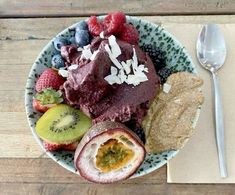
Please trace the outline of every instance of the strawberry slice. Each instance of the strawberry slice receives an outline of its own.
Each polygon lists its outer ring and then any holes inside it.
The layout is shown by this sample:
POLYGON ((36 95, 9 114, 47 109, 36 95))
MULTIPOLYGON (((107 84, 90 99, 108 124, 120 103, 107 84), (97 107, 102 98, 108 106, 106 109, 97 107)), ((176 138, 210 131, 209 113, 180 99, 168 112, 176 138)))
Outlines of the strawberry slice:
POLYGON ((78 143, 79 142, 75 142, 68 144, 63 144, 49 143, 45 141, 43 141, 43 145, 47 152, 48 151, 55 151, 61 149, 63 149, 71 151, 75 151, 77 147, 78 143))
POLYGON ((43 145, 47 152, 48 151, 57 151, 55 150, 61 149, 61 144, 59 144, 49 143, 44 141, 43 144, 43 145))
POLYGON ((56 105, 57 104, 50 104, 42 105, 39 100, 35 99, 33 99, 33 108, 38 111, 41 112, 45 112, 50 108, 56 105))
POLYGON ((45 88, 38 92, 36 93, 33 99, 33 108, 38 111, 41 112, 45 112, 50 108, 62 102, 63 102, 62 94, 61 91, 57 91, 51 88, 45 88))

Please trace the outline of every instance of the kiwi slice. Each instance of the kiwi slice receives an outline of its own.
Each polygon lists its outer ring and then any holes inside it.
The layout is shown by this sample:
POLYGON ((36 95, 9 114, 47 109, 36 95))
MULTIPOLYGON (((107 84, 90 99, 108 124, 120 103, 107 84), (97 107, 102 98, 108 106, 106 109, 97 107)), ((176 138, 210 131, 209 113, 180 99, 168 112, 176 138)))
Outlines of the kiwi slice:
POLYGON ((90 127, 91 125, 91 119, 86 116, 86 115, 77 109, 71 107, 71 106, 64 104, 60 104, 51 108, 44 113, 38 121, 37 121, 35 130, 39 137, 44 140, 51 143, 66 144, 79 140, 90 127))

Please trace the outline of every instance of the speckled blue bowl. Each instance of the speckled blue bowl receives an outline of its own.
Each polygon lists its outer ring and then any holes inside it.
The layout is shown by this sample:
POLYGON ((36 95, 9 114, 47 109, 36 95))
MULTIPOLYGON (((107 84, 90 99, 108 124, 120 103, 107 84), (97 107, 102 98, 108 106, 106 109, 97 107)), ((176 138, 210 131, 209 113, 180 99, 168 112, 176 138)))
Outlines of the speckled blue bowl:
MULTIPOLYGON (((192 72, 196 73, 195 67, 189 55, 185 49, 176 39, 176 38, 169 33, 162 27, 144 20, 134 17, 127 16, 127 21, 132 23, 138 29, 139 33, 139 44, 141 47, 144 43, 147 44, 152 44, 162 51, 164 56, 166 60, 167 67, 174 71, 185 71, 192 72)), ((76 173, 73 163, 74 152, 64 151, 63 150, 55 152, 48 152, 43 148, 42 141, 35 132, 35 122, 37 121, 41 114, 35 111, 32 107, 32 99, 35 92, 35 83, 37 79, 39 74, 46 68, 51 66, 51 58, 57 52, 54 48, 51 40, 43 49, 38 56, 31 69, 28 77, 25 92, 25 105, 28 122, 34 137, 43 150, 56 162, 60 164, 61 166, 74 173, 76 173)), ((180 150, 169 150, 164 152, 158 153, 147 154, 145 160, 139 168, 132 177, 132 178, 141 176, 151 172, 166 164, 168 160, 175 156, 180 150)), ((71 27, 67 28, 57 35, 69 39, 74 35, 69 30, 73 25, 71 27)), ((194 120, 194 127, 196 123, 199 115, 200 109, 199 108, 194 120)))

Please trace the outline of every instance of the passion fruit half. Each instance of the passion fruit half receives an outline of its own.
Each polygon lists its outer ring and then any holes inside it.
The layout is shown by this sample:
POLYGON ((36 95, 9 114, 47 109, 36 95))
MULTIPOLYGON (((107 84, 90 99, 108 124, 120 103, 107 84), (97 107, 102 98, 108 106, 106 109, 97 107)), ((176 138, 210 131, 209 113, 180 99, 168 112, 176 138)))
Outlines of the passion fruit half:
POLYGON ((125 179, 129 177, 136 171, 143 161, 145 156, 145 150, 144 146, 139 138, 132 131, 122 124, 116 122, 108 121, 98 123, 91 127, 88 131, 83 137, 78 146, 75 153, 74 159, 74 163, 75 167, 80 175, 86 179, 92 182, 99 183, 110 183, 125 179))

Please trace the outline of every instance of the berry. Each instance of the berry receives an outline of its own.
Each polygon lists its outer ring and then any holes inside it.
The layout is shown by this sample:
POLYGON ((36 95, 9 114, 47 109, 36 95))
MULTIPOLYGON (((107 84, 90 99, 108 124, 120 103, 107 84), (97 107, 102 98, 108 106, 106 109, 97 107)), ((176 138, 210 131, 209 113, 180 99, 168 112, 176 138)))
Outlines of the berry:
POLYGON ((53 41, 53 44, 56 50, 59 51, 60 51, 61 47, 69 44, 67 40, 65 38, 61 37, 55 37, 53 41))
POLYGON ((75 27, 75 31, 82 30, 88 30, 88 26, 86 22, 87 21, 81 21, 77 23, 75 27))
POLYGON ((75 142, 68 144, 63 144, 49 143, 45 141, 43 141, 43 145, 47 152, 48 151, 55 151, 61 149, 69 150, 72 151, 76 150, 78 143, 79 142, 75 142))
POLYGON ((145 135, 145 133, 142 127, 137 127, 134 131, 136 134, 145 145, 146 140, 145 135))
POLYGON ((98 21, 96 16, 91 16, 89 17, 87 22, 89 31, 92 35, 97 36, 103 31, 103 27, 102 23, 98 21))
POLYGON ((157 70, 157 74, 158 74, 160 78, 161 84, 164 84, 166 81, 169 75, 170 76, 172 74, 171 70, 168 68, 166 67, 161 68, 158 72, 157 70))
POLYGON ((55 91, 54 89, 50 88, 45 88, 38 92, 36 93, 33 99, 33 108, 38 111, 40 112, 44 112, 48 110, 50 108, 63 101, 62 94, 60 91, 55 91))
POLYGON ((61 55, 59 54, 57 54, 53 56, 52 59, 51 63, 54 68, 58 69, 64 67, 65 64, 63 59, 61 55))
POLYGON ((131 44, 137 44, 138 40, 138 32, 136 28, 131 24, 124 24, 122 28, 122 30, 118 36, 119 39, 127 42, 131 44))
POLYGON ((57 71, 51 68, 48 68, 44 70, 37 81, 36 84, 35 88, 37 92, 41 91, 44 88, 48 88, 50 87, 56 90, 59 90, 60 87, 64 82, 65 81, 64 78, 59 75, 57 71))
POLYGON ((76 150, 77 146, 78 146, 78 142, 74 142, 70 144, 64 144, 62 148, 66 150, 68 150, 72 151, 76 150))
POLYGON ((57 104, 50 104, 42 105, 39 100, 35 99, 33 99, 33 107, 35 111, 36 109, 36 111, 44 113, 45 112, 50 108, 56 105, 57 104))
POLYGON ((80 47, 82 47, 88 44, 89 44, 89 34, 87 30, 78 30, 77 32, 76 30, 75 36, 75 40, 76 44, 80 47))
POLYGON ((126 21, 126 18, 124 13, 120 11, 115 11, 117 12, 111 12, 106 16, 104 18, 102 24, 103 22, 104 30, 104 34, 106 35, 115 34, 119 32, 121 32, 123 26, 126 21))
POLYGON ((153 45, 149 44, 145 44, 141 47, 147 54, 148 52, 148 54, 152 61, 155 67, 155 70, 158 71, 162 68, 166 66, 165 59, 163 56, 162 52, 154 47, 153 45))
POLYGON ((43 141, 43 145, 46 151, 55 151, 59 149, 61 149, 61 144, 48 143, 48 142, 43 141))

